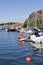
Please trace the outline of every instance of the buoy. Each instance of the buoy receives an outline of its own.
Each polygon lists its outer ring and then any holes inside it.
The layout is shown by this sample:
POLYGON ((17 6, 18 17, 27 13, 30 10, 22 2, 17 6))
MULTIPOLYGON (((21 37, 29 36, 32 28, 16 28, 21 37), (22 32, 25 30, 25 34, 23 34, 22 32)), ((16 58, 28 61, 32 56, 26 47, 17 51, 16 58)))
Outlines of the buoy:
POLYGON ((31 61, 31 57, 26 57, 26 62, 30 62, 31 61))
POLYGON ((21 45, 22 45, 22 40, 19 40, 18 44, 21 45))
POLYGON ((26 46, 23 46, 23 48, 26 48, 26 46))

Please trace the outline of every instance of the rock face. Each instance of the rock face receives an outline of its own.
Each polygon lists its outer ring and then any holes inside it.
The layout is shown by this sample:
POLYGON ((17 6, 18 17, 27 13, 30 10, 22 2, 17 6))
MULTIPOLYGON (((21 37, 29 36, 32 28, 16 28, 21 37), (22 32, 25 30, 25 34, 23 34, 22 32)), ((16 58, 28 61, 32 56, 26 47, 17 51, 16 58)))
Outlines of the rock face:
POLYGON ((36 27, 42 28, 43 26, 43 9, 36 11, 30 14, 28 18, 26 19, 24 25, 27 21, 28 26, 31 27, 38 26, 36 27))

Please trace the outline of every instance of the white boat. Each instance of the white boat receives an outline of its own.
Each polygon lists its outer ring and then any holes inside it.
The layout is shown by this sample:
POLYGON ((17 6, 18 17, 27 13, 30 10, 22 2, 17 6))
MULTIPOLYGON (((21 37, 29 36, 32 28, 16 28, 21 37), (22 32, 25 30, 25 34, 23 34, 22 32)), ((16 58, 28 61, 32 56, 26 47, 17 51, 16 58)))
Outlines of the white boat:
MULTIPOLYGON (((38 49, 42 49, 43 47, 43 36, 41 35, 43 32, 39 32, 42 30, 37 29, 39 30, 35 31, 35 33, 31 35, 30 36, 30 40, 27 41, 30 42, 31 42, 32 47, 38 49)), ((35 28, 34 30, 36 30, 35 28)))
POLYGON ((4 30, 7 31, 7 28, 4 30))
POLYGON ((24 32, 27 34, 32 34, 33 33, 32 30, 28 30, 24 32))
POLYGON ((4 29, 8 32, 9 32, 9 28, 4 29))
POLYGON ((21 32, 25 32, 25 30, 26 29, 22 28, 18 31, 21 32))
POLYGON ((41 49, 43 48, 43 36, 37 37, 35 35, 31 35, 30 40, 31 38, 32 42, 31 44, 34 48, 41 49))

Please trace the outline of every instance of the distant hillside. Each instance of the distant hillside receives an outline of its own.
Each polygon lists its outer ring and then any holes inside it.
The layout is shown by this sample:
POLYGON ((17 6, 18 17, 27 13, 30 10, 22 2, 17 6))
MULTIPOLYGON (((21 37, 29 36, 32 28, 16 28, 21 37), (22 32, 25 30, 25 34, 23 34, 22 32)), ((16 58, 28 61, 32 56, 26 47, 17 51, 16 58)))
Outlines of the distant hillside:
POLYGON ((0 28, 9 28, 7 27, 11 28, 9 27, 18 28, 22 28, 23 27, 23 23, 15 22, 7 22, 9 23, 4 23, 0 24, 0 28))

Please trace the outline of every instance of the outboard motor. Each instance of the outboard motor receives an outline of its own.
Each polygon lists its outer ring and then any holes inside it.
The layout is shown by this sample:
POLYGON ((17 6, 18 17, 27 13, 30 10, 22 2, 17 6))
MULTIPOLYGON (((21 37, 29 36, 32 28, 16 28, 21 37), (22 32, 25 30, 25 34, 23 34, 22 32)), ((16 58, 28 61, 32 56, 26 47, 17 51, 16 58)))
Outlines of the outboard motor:
POLYGON ((38 32, 35 32, 36 37, 39 37, 40 36, 38 32))

